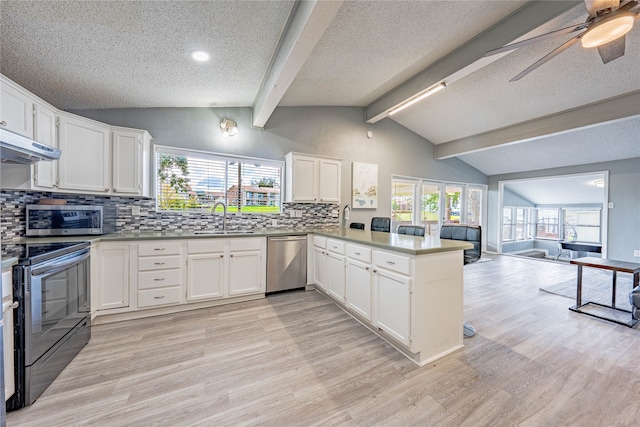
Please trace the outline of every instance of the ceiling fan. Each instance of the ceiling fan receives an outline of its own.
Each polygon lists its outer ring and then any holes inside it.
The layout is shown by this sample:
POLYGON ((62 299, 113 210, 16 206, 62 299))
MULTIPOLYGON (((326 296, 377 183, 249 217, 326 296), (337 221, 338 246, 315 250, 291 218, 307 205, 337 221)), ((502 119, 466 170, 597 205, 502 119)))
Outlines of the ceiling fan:
POLYGON ((640 0, 623 1, 617 0, 584 0, 585 6, 589 15, 584 23, 564 28, 488 51, 484 56, 489 56, 513 50, 551 37, 578 32, 575 36, 543 57, 532 65, 510 80, 510 82, 519 80, 548 61, 567 49, 581 39, 584 48, 597 47, 602 60, 605 64, 624 55, 625 49, 625 34, 632 29, 634 21, 640 18, 640 0))

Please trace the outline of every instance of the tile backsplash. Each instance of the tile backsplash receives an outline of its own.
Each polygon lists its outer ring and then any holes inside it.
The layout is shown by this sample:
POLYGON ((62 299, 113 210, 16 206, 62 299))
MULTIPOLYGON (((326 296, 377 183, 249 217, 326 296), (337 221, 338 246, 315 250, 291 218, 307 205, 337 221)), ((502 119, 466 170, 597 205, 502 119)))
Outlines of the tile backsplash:
MULTIPOLYGON (((25 236, 25 205, 30 204, 37 204, 40 199, 47 198, 66 199, 68 204, 116 206, 116 232, 121 233, 140 231, 167 231, 182 230, 186 231, 218 229, 222 228, 222 214, 213 215, 209 211, 181 213, 165 212, 156 212, 156 199, 114 196, 66 195, 56 193, 7 190, 0 190, 0 239, 7 240, 25 236), (131 213, 139 209, 139 216, 131 213)), ((339 206, 335 204, 313 204, 283 203, 283 208, 280 214, 229 213, 227 217, 227 230, 245 229, 322 227, 339 226, 339 206), (289 213, 295 211, 302 216, 293 216, 289 213)))

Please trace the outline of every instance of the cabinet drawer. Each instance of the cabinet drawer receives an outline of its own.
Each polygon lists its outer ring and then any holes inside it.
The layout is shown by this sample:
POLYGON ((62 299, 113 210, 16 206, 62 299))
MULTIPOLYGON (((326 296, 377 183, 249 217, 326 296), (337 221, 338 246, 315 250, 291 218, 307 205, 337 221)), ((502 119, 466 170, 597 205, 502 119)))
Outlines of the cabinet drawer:
POLYGON ((138 243, 138 256, 149 256, 172 255, 180 255, 180 243, 176 241, 156 241, 152 242, 138 243))
POLYGON ((154 257, 138 258, 138 271, 167 269, 180 268, 181 266, 180 260, 181 260, 180 256, 164 256, 160 257, 154 257))
POLYGON ((181 285, 181 269, 172 269, 170 270, 148 271, 138 273, 138 289, 146 289, 163 287, 181 285))
POLYGON ((171 287, 167 288, 143 290, 138 291, 138 307, 148 307, 172 304, 178 304, 180 301, 180 287, 171 287))
POLYGON ((344 255, 345 253, 345 242, 337 240, 331 239, 327 239, 327 250, 328 250, 332 252, 344 255))
POLYGON ((378 267, 404 274, 410 275, 410 258, 406 256, 384 252, 378 251, 374 251, 373 256, 374 264, 378 267))
POLYGON ((230 239, 230 251, 232 252, 236 251, 255 250, 261 250, 263 238, 253 238, 234 238, 230 239))
POLYGON ((226 239, 218 238, 214 238, 210 239, 192 239, 188 241, 187 246, 187 250, 189 254, 208 253, 223 252, 226 239))
POLYGON ((356 259, 364 262, 371 263, 371 249, 365 247, 349 244, 347 244, 346 247, 347 256, 353 259, 356 259))
POLYGON ((313 245, 322 248, 326 248, 327 243, 327 239, 325 237, 317 236, 313 236, 313 245))

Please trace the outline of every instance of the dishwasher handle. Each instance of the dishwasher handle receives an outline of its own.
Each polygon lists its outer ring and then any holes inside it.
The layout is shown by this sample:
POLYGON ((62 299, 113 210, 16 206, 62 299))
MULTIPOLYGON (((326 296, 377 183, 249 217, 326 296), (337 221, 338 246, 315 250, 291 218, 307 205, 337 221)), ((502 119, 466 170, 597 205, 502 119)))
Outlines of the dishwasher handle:
POLYGON ((283 241, 302 240, 306 240, 306 236, 304 235, 300 235, 302 236, 296 236, 276 237, 269 237, 268 240, 271 241, 283 241))

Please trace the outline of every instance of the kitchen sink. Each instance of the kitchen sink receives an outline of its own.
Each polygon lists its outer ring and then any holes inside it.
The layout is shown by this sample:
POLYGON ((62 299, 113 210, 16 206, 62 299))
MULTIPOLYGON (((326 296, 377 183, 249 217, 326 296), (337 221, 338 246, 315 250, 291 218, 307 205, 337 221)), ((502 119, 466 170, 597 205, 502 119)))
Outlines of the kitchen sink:
POLYGON ((246 234, 251 234, 255 232, 251 230, 229 230, 225 231, 221 230, 197 230, 199 231, 194 231, 193 235, 223 235, 246 234))

